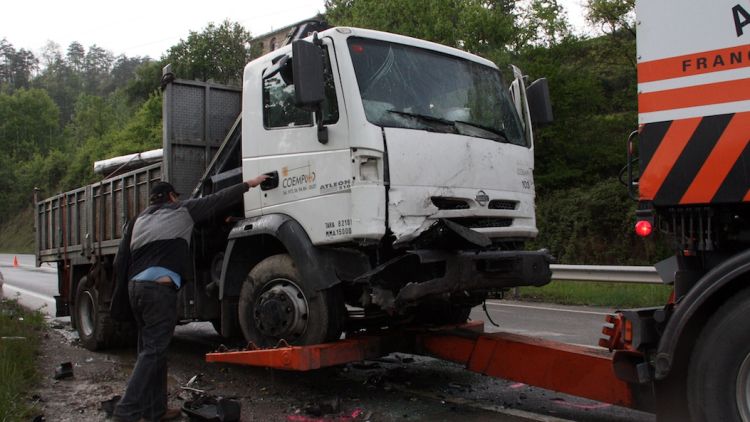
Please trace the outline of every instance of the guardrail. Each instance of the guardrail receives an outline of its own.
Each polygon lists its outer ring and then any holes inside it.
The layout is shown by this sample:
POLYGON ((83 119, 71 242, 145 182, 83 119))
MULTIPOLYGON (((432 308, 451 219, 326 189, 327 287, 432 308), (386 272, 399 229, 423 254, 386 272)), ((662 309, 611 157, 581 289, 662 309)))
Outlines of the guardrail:
POLYGON ((631 283, 648 284, 661 284, 662 282, 656 270, 653 266, 615 266, 593 265, 570 265, 554 264, 551 265, 553 281, 586 281, 609 282, 631 283))

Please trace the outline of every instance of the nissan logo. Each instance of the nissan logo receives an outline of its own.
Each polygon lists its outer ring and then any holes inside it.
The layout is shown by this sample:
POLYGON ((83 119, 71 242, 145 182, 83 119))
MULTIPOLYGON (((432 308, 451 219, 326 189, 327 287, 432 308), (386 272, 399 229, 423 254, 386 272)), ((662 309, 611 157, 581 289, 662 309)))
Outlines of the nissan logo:
POLYGON ((485 192, 480 190, 477 194, 475 199, 477 203, 481 206, 486 206, 486 205, 489 201, 489 197, 485 192))

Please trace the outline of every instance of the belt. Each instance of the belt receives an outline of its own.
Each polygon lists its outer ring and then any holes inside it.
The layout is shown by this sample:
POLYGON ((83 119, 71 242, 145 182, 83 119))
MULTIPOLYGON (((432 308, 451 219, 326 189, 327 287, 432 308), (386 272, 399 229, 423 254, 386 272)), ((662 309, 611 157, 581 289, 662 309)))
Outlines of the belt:
POLYGON ((174 282, 172 281, 170 277, 166 276, 163 276, 153 282, 164 285, 175 286, 174 282))

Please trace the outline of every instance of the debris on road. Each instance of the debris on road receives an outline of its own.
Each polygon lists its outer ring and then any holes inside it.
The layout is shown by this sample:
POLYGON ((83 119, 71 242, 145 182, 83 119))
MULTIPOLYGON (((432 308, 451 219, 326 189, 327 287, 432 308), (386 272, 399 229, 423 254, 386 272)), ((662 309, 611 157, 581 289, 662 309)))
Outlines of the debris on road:
POLYGON ((191 421, 197 422, 201 421, 232 422, 239 421, 241 416, 241 405, 239 401, 234 399, 206 395, 202 395, 194 400, 188 401, 182 406, 182 411, 188 415, 191 421))
POLYGON ((74 376, 73 371, 73 366, 71 362, 64 362, 58 366, 55 370, 54 379, 59 380, 68 378, 72 378, 74 376))
POLYGON ((112 416, 115 408, 119 401, 120 401, 121 397, 120 395, 116 395, 111 398, 107 400, 100 402, 100 410, 104 411, 108 417, 112 416))

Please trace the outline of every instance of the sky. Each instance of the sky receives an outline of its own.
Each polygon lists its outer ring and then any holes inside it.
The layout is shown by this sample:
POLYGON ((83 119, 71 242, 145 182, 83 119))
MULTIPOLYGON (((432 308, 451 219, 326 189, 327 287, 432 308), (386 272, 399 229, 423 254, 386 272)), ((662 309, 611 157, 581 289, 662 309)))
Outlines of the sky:
MULTIPOLYGON (((178 2, 159 0, 131 0, 118 3, 99 0, 39 0, 35 1, 6 1, 0 9, 0 39, 4 38, 17 49, 25 48, 39 57, 43 46, 49 41, 59 44, 63 53, 71 42, 77 41, 87 48, 94 44, 117 55, 123 54, 129 57, 146 56, 157 59, 169 48, 188 36, 190 31, 199 32, 211 22, 219 24, 226 19, 239 23, 256 36, 308 18, 325 10, 324 0, 211 0, 207 1, 185 0, 178 2)), ((582 0, 559 0, 568 12, 569 19, 578 33, 583 27, 582 0)))

